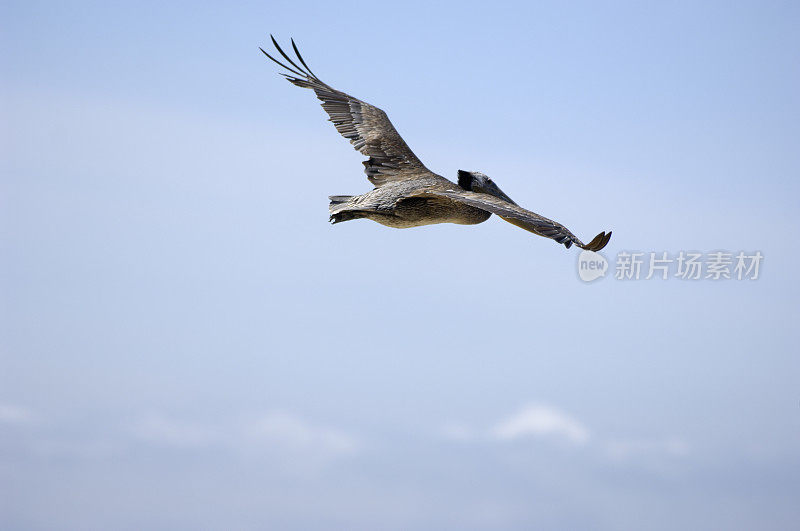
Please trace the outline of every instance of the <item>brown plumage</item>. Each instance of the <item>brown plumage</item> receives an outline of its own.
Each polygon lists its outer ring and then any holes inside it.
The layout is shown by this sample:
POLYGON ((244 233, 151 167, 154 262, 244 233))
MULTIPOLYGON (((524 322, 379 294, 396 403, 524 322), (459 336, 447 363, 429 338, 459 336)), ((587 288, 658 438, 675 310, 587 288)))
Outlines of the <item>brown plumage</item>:
POLYGON ((487 176, 479 172, 458 171, 458 184, 428 170, 410 149, 391 123, 384 111, 334 88, 320 80, 307 65, 293 41, 291 43, 299 65, 284 52, 272 36, 274 47, 291 66, 287 65, 260 49, 266 56, 290 73, 282 73, 292 84, 313 90, 338 131, 349 140, 356 150, 368 157, 364 163, 366 176, 376 188, 360 196, 331 196, 329 211, 332 224, 364 217, 393 228, 405 228, 440 223, 475 224, 485 221, 494 213, 510 223, 541 236, 553 239, 569 248, 573 244, 587 250, 598 251, 606 246, 612 233, 602 232, 586 245, 561 224, 518 206, 487 176))

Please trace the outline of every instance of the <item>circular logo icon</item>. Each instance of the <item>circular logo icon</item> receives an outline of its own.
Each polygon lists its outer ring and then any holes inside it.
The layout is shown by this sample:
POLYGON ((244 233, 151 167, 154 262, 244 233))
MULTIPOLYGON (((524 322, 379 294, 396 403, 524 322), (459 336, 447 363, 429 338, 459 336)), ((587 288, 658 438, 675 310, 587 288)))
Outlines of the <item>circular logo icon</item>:
POLYGON ((586 282, 590 282, 605 276, 608 267, 608 263, 605 257, 598 253, 586 250, 583 250, 578 257, 578 272, 580 279, 586 282))

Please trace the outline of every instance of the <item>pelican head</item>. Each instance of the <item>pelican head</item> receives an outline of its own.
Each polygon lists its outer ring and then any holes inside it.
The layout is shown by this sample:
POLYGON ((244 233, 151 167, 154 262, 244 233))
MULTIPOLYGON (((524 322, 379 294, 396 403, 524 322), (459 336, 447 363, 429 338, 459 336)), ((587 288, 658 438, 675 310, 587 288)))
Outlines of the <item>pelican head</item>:
POLYGON ((485 193, 499 198, 513 204, 517 204, 499 188, 490 177, 480 172, 472 172, 461 170, 458 171, 458 185, 465 190, 480 193, 485 193))

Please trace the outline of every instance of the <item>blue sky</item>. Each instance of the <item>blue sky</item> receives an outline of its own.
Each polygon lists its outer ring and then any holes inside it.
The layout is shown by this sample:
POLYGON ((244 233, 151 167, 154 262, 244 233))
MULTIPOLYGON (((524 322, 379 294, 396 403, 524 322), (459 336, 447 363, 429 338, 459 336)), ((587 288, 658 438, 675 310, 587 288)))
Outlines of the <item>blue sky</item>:
POLYGON ((800 115, 800 10, 792 3, 419 3, 397 4, 313 3, 7 3, 1 9, 0 150, 0 526, 4 529, 790 529, 800 523, 800 422, 797 252, 800 115), (311 93, 286 84, 258 51, 272 32, 283 42, 294 36, 311 67, 328 83, 383 108, 426 166, 452 179, 457 169, 484 171, 521 205, 562 222, 582 239, 611 228, 610 260, 621 251, 761 251, 765 258, 758 281, 579 281, 576 253, 493 218, 477 227, 442 225, 395 231, 367 221, 328 225, 327 196, 368 191, 358 154, 336 134, 311 93))

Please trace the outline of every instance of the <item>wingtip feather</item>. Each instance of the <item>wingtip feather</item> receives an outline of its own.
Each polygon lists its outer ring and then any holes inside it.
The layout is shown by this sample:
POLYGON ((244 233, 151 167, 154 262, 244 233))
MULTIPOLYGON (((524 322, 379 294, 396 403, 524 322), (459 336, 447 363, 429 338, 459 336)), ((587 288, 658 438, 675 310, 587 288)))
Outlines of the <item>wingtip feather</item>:
POLYGON ((611 230, 607 233, 604 231, 597 235, 587 244, 581 246, 583 249, 595 252, 599 251, 606 247, 610 240, 611 236, 611 230))
POLYGON ((266 52, 263 48, 259 47, 259 48, 265 56, 283 68, 302 78, 306 77, 306 75, 295 70, 287 66, 276 59, 266 52))
POLYGON ((298 70, 303 73, 302 75, 309 77, 309 74, 303 68, 297 65, 283 50, 279 45, 275 39, 275 38, 271 36, 272 41, 275 47, 282 56, 286 60, 294 67, 298 70))
POLYGON ((292 38, 290 38, 291 43, 294 51, 297 57, 301 63, 306 69, 313 78, 319 79, 308 66, 301 55, 297 46, 292 38))

